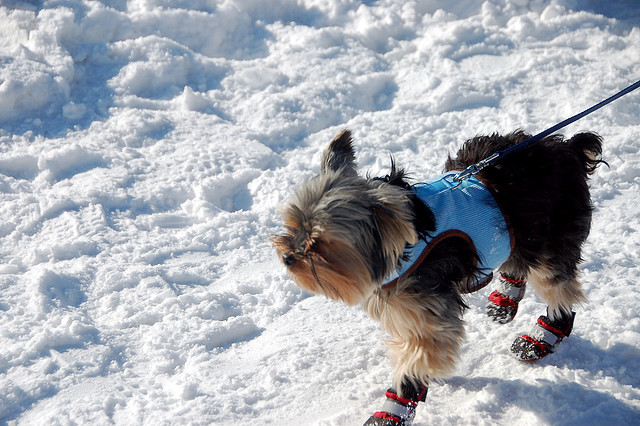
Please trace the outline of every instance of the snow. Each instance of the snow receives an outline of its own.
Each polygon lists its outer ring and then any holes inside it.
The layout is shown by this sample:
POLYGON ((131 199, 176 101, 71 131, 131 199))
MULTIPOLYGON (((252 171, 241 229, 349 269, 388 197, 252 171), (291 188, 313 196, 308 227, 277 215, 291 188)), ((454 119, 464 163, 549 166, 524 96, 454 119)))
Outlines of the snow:
MULTIPOLYGON (((391 373, 379 326, 360 310, 305 293, 293 284, 276 258, 268 238, 281 228, 278 209, 300 181, 318 173, 321 150, 341 127, 354 130, 358 159, 363 172, 385 172, 391 154, 417 178, 440 173, 446 156, 474 135, 518 128, 536 134, 640 79, 640 7, 636 1, 558 0, 367 1, 343 0, 113 0, 4 0, 0 8, 0 424, 84 424, 359 425, 381 406, 391 373)), ((567 135, 590 129, 604 137, 606 162, 591 181, 595 215, 580 274, 591 303, 579 307, 574 334, 551 356, 534 365, 513 360, 507 350, 518 332, 528 331, 545 305, 530 291, 512 325, 494 326, 483 312, 488 291, 468 297, 467 338, 454 376, 432 386, 426 403, 418 407, 416 424, 622 425, 640 423, 640 211, 637 202, 640 186, 640 92, 634 92, 564 130, 567 135)))

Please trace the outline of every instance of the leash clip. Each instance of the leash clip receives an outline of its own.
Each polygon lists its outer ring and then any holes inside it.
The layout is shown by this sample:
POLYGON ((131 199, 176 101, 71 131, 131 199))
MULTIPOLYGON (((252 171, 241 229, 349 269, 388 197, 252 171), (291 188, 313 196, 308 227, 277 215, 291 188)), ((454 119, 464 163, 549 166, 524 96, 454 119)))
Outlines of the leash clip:
POLYGON ((478 173, 493 162, 500 156, 500 152, 496 152, 477 163, 473 164, 454 176, 453 179, 458 183, 454 189, 460 186, 462 182, 477 174, 478 173))

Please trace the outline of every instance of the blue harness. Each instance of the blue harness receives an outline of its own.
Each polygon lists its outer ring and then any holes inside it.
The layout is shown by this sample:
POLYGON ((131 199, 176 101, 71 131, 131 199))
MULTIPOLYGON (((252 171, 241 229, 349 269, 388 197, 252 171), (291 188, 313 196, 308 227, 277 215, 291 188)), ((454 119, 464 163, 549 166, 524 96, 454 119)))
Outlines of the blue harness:
POLYGON ((383 280, 382 287, 394 286, 400 278, 411 275, 437 243, 449 237, 460 237, 469 242, 475 250, 479 258, 479 270, 474 282, 469 284, 467 292, 477 291, 491 280, 493 271, 509 258, 512 248, 510 232, 504 217, 489 189, 474 176, 459 183, 453 179, 458 172, 453 171, 433 178, 423 183, 412 185, 413 192, 432 210, 436 219, 436 229, 431 235, 408 248, 405 258, 398 267, 383 280))

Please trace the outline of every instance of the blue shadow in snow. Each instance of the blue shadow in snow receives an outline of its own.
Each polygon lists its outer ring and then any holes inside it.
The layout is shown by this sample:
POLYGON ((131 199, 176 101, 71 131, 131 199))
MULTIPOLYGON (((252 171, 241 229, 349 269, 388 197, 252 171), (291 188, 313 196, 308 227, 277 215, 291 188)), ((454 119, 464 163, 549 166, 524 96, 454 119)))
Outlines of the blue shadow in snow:
MULTIPOLYGON (((603 390, 593 390, 583 384, 575 383, 556 383, 543 379, 537 380, 537 385, 533 385, 522 380, 513 380, 479 377, 469 379, 457 376, 445 381, 454 388, 462 388, 470 392, 488 391, 496 397, 485 403, 486 407, 478 407, 489 412, 504 412, 505 408, 517 406, 520 411, 532 413, 546 424, 574 426, 597 425, 640 425, 640 410, 619 400, 611 394, 603 390)), ((630 345, 619 343, 606 350, 600 349, 587 340, 574 335, 566 343, 572 342, 570 347, 563 346, 560 350, 542 361, 538 361, 539 365, 553 365, 570 369, 587 371, 594 376, 610 377, 620 384, 636 389, 640 388, 640 350, 630 345)), ((530 368, 536 368, 533 363, 530 368)))

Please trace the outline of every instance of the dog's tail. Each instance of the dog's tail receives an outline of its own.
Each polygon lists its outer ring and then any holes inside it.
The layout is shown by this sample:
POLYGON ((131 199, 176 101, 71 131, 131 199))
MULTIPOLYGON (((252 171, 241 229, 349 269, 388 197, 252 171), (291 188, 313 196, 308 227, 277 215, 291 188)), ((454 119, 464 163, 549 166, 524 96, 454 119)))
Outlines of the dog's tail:
POLYGON ((572 149, 580 159, 585 168, 585 172, 589 175, 593 174, 600 163, 608 164, 603 160, 601 159, 602 151, 602 138, 597 134, 590 132, 585 132, 583 133, 578 133, 567 142, 572 149))

